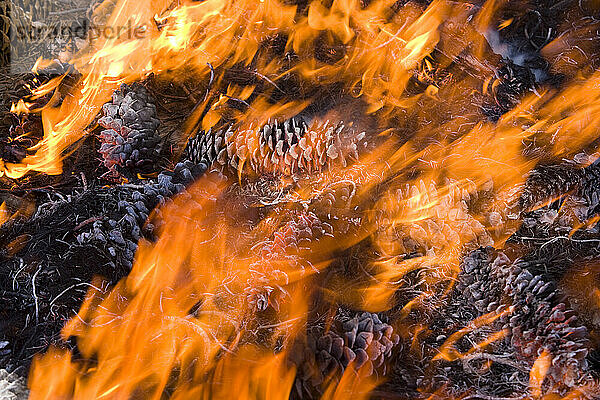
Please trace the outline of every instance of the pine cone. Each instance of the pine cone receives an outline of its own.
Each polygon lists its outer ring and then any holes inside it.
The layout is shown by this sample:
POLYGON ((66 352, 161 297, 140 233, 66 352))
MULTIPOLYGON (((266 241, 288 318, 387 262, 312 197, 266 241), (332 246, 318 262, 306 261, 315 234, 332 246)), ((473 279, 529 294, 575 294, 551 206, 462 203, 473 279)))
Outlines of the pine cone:
POLYGON ((156 169, 159 160, 161 140, 157 130, 159 122, 156 116, 156 109, 153 99, 143 85, 137 82, 130 85, 124 84, 112 95, 112 102, 103 105, 103 117, 97 122, 106 129, 100 133, 99 139, 102 144, 99 151, 102 155, 106 166, 113 177, 117 177, 121 174, 128 178, 132 178, 138 173, 148 173, 156 169))
POLYGON ((521 213, 522 224, 508 242, 527 246, 531 252, 530 257, 545 260, 553 260, 553 269, 566 271, 571 264, 573 258, 586 259, 598 257, 600 253, 593 241, 597 236, 600 226, 594 222, 599 210, 600 194, 597 190, 600 176, 600 167, 595 163, 581 169, 580 161, 587 162, 590 158, 581 154, 576 160, 557 165, 540 167, 533 171, 525 186, 521 201, 524 212, 521 213), (557 241, 561 246, 543 245, 552 240, 557 241))
POLYGON ((311 198, 310 204, 311 210, 319 214, 332 215, 339 217, 349 213, 355 216, 355 210, 352 210, 351 203, 356 191, 356 186, 353 182, 347 181, 343 181, 332 184, 311 198))
MULTIPOLYGON (((248 310, 252 314, 264 312, 270 309, 279 312, 281 306, 288 294, 284 287, 289 281, 288 275, 285 272, 278 269, 272 269, 264 268, 265 265, 261 263, 260 265, 256 264, 251 267, 251 276, 247 281, 243 291, 248 306, 248 310)), ((293 264, 297 261, 294 256, 285 256, 281 258, 288 258, 293 264)), ((282 259, 278 261, 284 262, 282 259)))
MULTIPOLYGON (((583 169, 583 176, 578 195, 584 199, 588 208, 587 213, 587 217, 590 218, 594 215, 600 213, 600 159, 597 159, 587 167, 583 169)), ((583 162, 589 161, 590 158, 584 158, 583 162)))
POLYGON ((307 124, 294 118, 281 123, 277 121, 265 125, 257 129, 235 131, 230 127, 226 130, 200 132, 190 139, 183 156, 197 163, 202 162, 219 169, 229 168, 233 172, 246 165, 254 174, 277 173, 288 175, 303 171, 309 172, 322 170, 332 165, 340 165, 344 167, 353 160, 357 160, 360 152, 367 146, 364 133, 357 134, 340 123, 335 127, 327 122, 321 125, 314 125, 309 128, 307 124))
POLYGON ((466 305, 473 305, 481 315, 494 311, 503 305, 501 303, 504 286, 501 277, 494 275, 494 268, 492 264, 498 255, 494 248, 489 246, 474 251, 468 254, 463 260, 460 267, 456 289, 464 299, 466 305))
POLYGON ((491 93, 493 98, 494 104, 487 104, 483 106, 485 114, 493 120, 497 120, 502 115, 516 106, 527 92, 534 90, 536 78, 528 66, 519 66, 508 59, 496 72, 496 76, 488 82, 487 91, 491 93))
POLYGON ((425 254, 437 254, 461 244, 473 249, 481 246, 492 245, 493 241, 483 225, 476 219, 471 216, 468 203, 471 199, 470 192, 449 181, 446 186, 449 191, 445 194, 438 193, 437 185, 431 181, 428 185, 422 180, 416 185, 409 185, 388 194, 382 201, 382 211, 375 217, 378 228, 376 241, 384 254, 396 255, 416 253, 425 254))
POLYGON ((142 236, 151 237, 154 229, 153 224, 146 224, 150 212, 158 205, 164 204, 165 200, 182 191, 197 178, 206 171, 202 166, 193 165, 189 160, 185 162, 177 164, 174 171, 163 171, 158 177, 156 182, 147 183, 141 190, 127 190, 118 186, 112 189, 114 193, 113 197, 121 199, 112 212, 107 213, 106 218, 95 221, 84 231, 77 236, 78 244, 90 244, 106 250, 115 264, 127 271, 131 269, 138 242, 142 236))
POLYGON ((273 256, 290 255, 298 254, 300 250, 310 250, 311 242, 315 242, 326 236, 333 237, 333 228, 327 223, 322 222, 314 213, 309 212, 304 214, 295 215, 291 220, 286 223, 274 233, 272 239, 268 241, 263 245, 261 250, 263 259, 268 259, 273 256))
POLYGON ((564 195, 582 182, 582 171, 572 163, 563 163, 565 164, 539 166, 532 170, 527 180, 520 200, 522 209, 527 210, 536 208, 543 204, 554 201, 564 195))
POLYGON ((572 387, 589 372, 586 357, 590 347, 589 334, 585 326, 579 323, 575 311, 562 301, 553 283, 545 279, 542 275, 546 268, 539 262, 527 261, 521 258, 513 262, 501 252, 497 253, 490 248, 470 253, 461 266, 461 271, 456 289, 467 303, 473 301, 480 315, 512 306, 512 312, 498 319, 496 328, 509 330, 506 342, 517 353, 518 359, 524 360, 531 366, 544 350, 552 355, 552 365, 549 371, 548 380, 551 390, 557 390, 572 387))
POLYGON ((391 357, 394 349, 399 343, 400 339, 391 326, 381 320, 377 314, 366 312, 361 312, 348 316, 340 317, 328 332, 314 331, 309 334, 308 341, 309 353, 299 367, 299 372, 297 378, 297 386, 307 393, 312 393, 321 391, 320 387, 324 380, 334 374, 339 378, 345 369, 352 364, 355 369, 362 368, 368 375, 375 374, 385 377, 387 370, 386 362, 391 357))
POLYGON ((115 2, 114 0, 106 1, 108 0, 92 0, 86 12, 86 16, 87 18, 93 26, 103 26, 107 24, 108 17, 114 8, 115 2))
POLYGON ((333 237, 333 228, 327 223, 321 221, 314 213, 309 213, 292 214, 291 218, 275 231, 269 239, 261 243, 257 251, 258 260, 251 265, 252 277, 248 280, 245 290, 248 302, 255 311, 264 311, 271 306, 277 310, 286 293, 284 288, 274 283, 287 281, 286 272, 280 269, 282 265, 286 271, 304 271, 312 266, 308 260, 303 256, 318 242, 326 237, 333 237))
POLYGON ((590 331, 597 331, 600 327, 600 310, 597 306, 597 288, 600 287, 600 274, 597 270, 595 261, 590 262, 577 262, 572 266, 559 283, 559 288, 567 297, 571 306, 577 313, 582 322, 587 326, 590 331))
MULTIPOLYGON (((7 248, 6 244, 17 239, 28 238, 15 254, 0 251, 0 259, 6 268, 0 269, 0 355, 19 365, 50 341, 58 340, 58 334, 65 320, 83 299, 87 284, 97 273, 114 283, 130 272, 140 236, 154 241, 156 232, 154 225, 161 222, 158 209, 155 217, 148 222, 148 214, 159 204, 163 203, 176 194, 186 195, 185 188, 206 170, 187 162, 176 165, 175 170, 162 172, 156 181, 151 181, 141 187, 121 185, 111 187, 103 186, 94 186, 81 193, 39 205, 36 215, 29 219, 14 220, 0 227, 1 248, 7 248), (27 324, 33 318, 39 318, 39 324, 27 324), (20 275, 14 279, 8 278, 20 270, 20 275), (45 255, 41 259, 37 255, 40 251, 45 255), (32 293, 34 283, 38 289, 32 293), (31 302, 32 294, 38 298, 31 302)), ((195 199, 189 198, 190 205, 195 199)))
POLYGON ((507 281, 507 293, 513 301, 515 310, 509 318, 505 326, 511 330, 511 343, 521 356, 533 362, 546 349, 553 357, 549 375, 553 385, 573 387, 577 382, 588 370, 586 357, 590 348, 589 334, 585 326, 579 323, 575 312, 560 300, 552 283, 544 281, 539 275, 535 276, 529 272, 530 263, 518 259, 511 267, 511 272, 507 281))

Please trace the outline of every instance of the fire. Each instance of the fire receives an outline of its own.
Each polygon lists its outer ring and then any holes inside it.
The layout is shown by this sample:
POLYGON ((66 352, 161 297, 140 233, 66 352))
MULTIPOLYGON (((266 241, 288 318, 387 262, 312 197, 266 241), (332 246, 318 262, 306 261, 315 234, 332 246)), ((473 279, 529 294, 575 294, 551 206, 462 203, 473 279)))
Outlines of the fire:
MULTIPOLYGON (((128 277, 109 293, 95 289, 103 285, 94 285, 77 316, 66 325, 61 334, 65 337, 76 337, 85 362, 76 360, 67 352, 54 350, 36 360, 31 377, 31 398, 111 398, 128 397, 143 390, 146 398, 159 398, 167 391, 175 398, 195 396, 218 396, 229 392, 233 381, 239 389, 239 395, 248 397, 283 398, 289 395, 296 374, 286 350, 274 356, 269 348, 274 342, 292 343, 299 334, 306 321, 308 299, 311 295, 306 284, 319 269, 299 268, 293 257, 277 252, 276 248, 286 230, 275 232, 266 256, 255 254, 246 247, 236 228, 223 223, 216 202, 222 187, 208 193, 202 188, 208 183, 201 179, 187 192, 191 197, 181 196, 163 211, 165 227, 157 242, 144 244, 139 251, 134 268, 128 277), (278 311, 278 317, 270 323, 260 323, 260 311, 270 306, 278 311), (55 369, 49 382, 45 369, 58 362, 65 368, 55 369), (257 345, 248 340, 258 334, 264 343, 257 345), (281 297, 280 304, 274 306, 276 291, 281 297), (173 249, 173 238, 182 245, 173 249), (201 385, 207 375, 213 378, 201 385), (232 251, 240 247, 249 252, 232 251)), ((343 378, 341 386, 330 389, 326 396, 332 398, 357 391, 364 394, 365 387, 358 387, 352 378, 343 378)))
MULTIPOLYGON (((443 306, 455 284, 464 252, 487 246, 501 247, 517 227, 507 210, 540 158, 523 155, 524 144, 541 143, 556 158, 567 158, 595 144, 600 117, 600 72, 591 73, 561 89, 531 90, 520 103, 494 122, 482 117, 470 99, 495 94, 487 58, 490 54, 484 34, 494 23, 494 14, 502 2, 489 1, 482 7, 437 0, 424 9, 411 2, 342 0, 309 2, 305 8, 278 0, 208 0, 200 2, 134 1, 119 0, 108 20, 111 26, 140 26, 140 37, 98 37, 72 60, 82 77, 69 95, 59 100, 56 91, 64 77, 56 78, 35 89, 30 97, 12 106, 15 113, 41 113, 45 136, 20 163, 0 163, 0 176, 16 179, 32 172, 61 174, 63 157, 85 136, 91 134, 95 116, 118 86, 154 75, 207 82, 180 134, 182 138, 223 128, 225 145, 237 148, 237 180, 223 181, 210 172, 149 218, 161 227, 156 242, 142 240, 129 276, 110 289, 94 284, 78 313, 63 327, 62 338, 76 338, 78 353, 56 348, 36 357, 29 378, 32 399, 211 398, 286 398, 299 389, 297 377, 302 372, 296 348, 308 341, 307 326, 316 309, 325 308, 330 315, 338 303, 374 313, 397 309, 392 325, 416 353, 429 328, 410 319, 413 310, 437 310, 443 306), (363 107, 370 141, 368 151, 347 162, 278 164, 276 156, 266 161, 256 138, 268 121, 288 119, 301 114, 334 85, 342 85, 350 103, 363 107), (227 192, 263 174, 271 176, 284 201, 260 217, 251 228, 238 225, 228 213, 234 208, 227 192), (367 243, 370 250, 356 256, 361 264, 360 277, 336 271, 335 256, 367 243), (343 209, 325 224, 312 210, 313 204, 333 204, 343 192, 343 209), (456 59, 462 59, 470 71, 447 86, 439 74, 456 59), (287 93, 285 88, 293 78, 302 82, 300 93, 287 93), (403 304, 398 304, 397 293, 403 289, 417 292, 403 304), (48 95, 53 99, 37 110, 32 101, 48 95), (265 44, 280 40, 277 55, 265 44), (415 82, 426 85, 420 92, 414 89, 415 82), (461 117, 453 114, 457 107, 466 112, 461 117), (237 70, 243 78, 226 75, 237 70), (309 247, 298 246, 306 238, 309 247), (427 123, 408 124, 412 119, 427 123)), ((384 379, 370 374, 353 349, 344 370, 331 372, 324 381, 322 395, 325 399, 368 398, 384 379)), ((492 331, 467 351, 460 351, 456 344, 471 331, 483 330, 514 310, 510 307, 478 317, 443 341, 433 359, 438 362, 470 361, 507 336, 506 330, 492 331)), ((337 122, 320 117, 310 122, 312 134, 301 145, 327 155, 323 147, 337 122)), ((552 355, 544 351, 530 368, 530 395, 541 398, 552 355)), ((0 225, 6 221, 4 203, 0 208, 0 225)), ((297 147, 288 156, 303 160, 297 147)), ((513 22, 507 19, 498 25, 504 29, 513 22)), ((362 130, 358 120, 351 133, 362 130)), ((553 41, 547 51, 561 45, 553 41)))
POLYGON ((0 225, 4 224, 4 223, 10 219, 10 213, 7 209, 6 204, 4 201, 0 206, 0 225))
POLYGON ((530 373, 530 385, 532 393, 534 397, 540 397, 542 393, 541 387, 544 379, 547 373, 552 361, 551 356, 548 352, 543 352, 536 361, 533 366, 530 373))

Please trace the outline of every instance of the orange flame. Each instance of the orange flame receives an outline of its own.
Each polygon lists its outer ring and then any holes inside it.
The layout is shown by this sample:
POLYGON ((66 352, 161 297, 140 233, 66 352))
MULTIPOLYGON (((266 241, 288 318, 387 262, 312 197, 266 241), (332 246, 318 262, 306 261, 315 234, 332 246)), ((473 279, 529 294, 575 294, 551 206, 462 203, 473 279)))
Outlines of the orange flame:
MULTIPOLYGON (((230 221, 217 201, 228 187, 204 177, 162 210, 165 222, 156 243, 141 242, 131 274, 106 293, 92 288, 77 315, 63 328, 62 338, 75 337, 81 357, 55 348, 35 358, 30 377, 31 399, 154 398, 226 397, 235 389, 239 398, 288 398, 297 369, 291 364, 287 346, 303 336, 311 298, 317 295, 375 312, 394 308, 394 294, 411 271, 422 270, 425 290, 402 306, 399 323, 409 312, 451 292, 463 251, 485 245, 500 245, 515 230, 508 218, 498 211, 515 195, 538 160, 522 155, 523 142, 540 140, 555 157, 569 157, 594 142, 600 120, 600 71, 559 91, 548 89, 526 95, 520 104, 492 124, 473 108, 471 97, 487 94, 488 77, 492 72, 485 59, 489 50, 483 36, 501 2, 489 1, 478 11, 465 4, 437 0, 424 10, 409 2, 396 11, 397 1, 379 0, 364 6, 357 0, 333 0, 328 8, 320 1, 311 1, 305 10, 276 0, 207 0, 202 2, 118 1, 109 19, 111 26, 143 26, 141 38, 99 37, 73 60, 83 77, 60 105, 51 103, 36 111, 24 100, 13 106, 13 113, 41 112, 45 137, 21 163, 0 163, 0 176, 19 178, 32 171, 59 175, 65 151, 85 135, 99 109, 121 83, 140 80, 152 73, 167 77, 191 76, 206 84, 206 93, 182 129, 182 136, 235 122, 234 142, 272 118, 286 118, 299 114, 321 93, 317 89, 342 83, 345 93, 364 103, 367 116, 375 118, 375 148, 354 164, 299 177, 289 198, 305 207, 310 201, 343 185, 349 187, 346 206, 360 221, 360 229, 315 245, 307 253, 311 263, 299 268, 293 255, 270 250, 265 258, 258 252, 268 239, 282 248, 290 227, 280 223, 289 209, 266 216, 249 233, 230 221), (316 285, 316 277, 327 269, 334 255, 368 238, 378 254, 364 268, 364 283, 335 282, 345 291, 316 285), (465 54, 471 73, 450 85, 437 85, 433 62, 434 48, 450 60, 465 54), (285 38, 284 52, 293 51, 298 61, 287 69, 283 57, 270 55, 263 44, 278 34, 285 38), (310 95, 273 101, 290 75, 296 74, 310 95), (254 77, 249 85, 228 82, 225 72, 241 65, 254 77), (470 199, 487 194, 494 198, 480 212, 469 209, 470 199), (428 85, 420 94, 409 94, 414 76, 428 85), (264 322, 256 308, 258 303, 276 311, 264 322), (454 117, 453 107, 465 108, 465 117, 454 117), (231 107, 232 97, 247 105, 242 109, 231 107), (432 118, 423 124, 410 124, 411 118, 432 118)), ((472 356, 506 335, 504 331, 494 332, 467 352, 461 353, 453 345, 468 332, 489 324, 511 309, 477 318, 446 341, 435 360, 451 361, 472 356)), ((381 381, 365 376, 361 369, 347 368, 339 381, 325 388, 324 399, 365 398, 381 381)), ((543 353, 530 371, 530 393, 540 395, 550 356, 543 353)), ((57 78, 33 91, 32 100, 54 92, 62 80, 57 78)), ((425 326, 412 327, 414 348, 425 326)), ((239 182, 248 177, 244 168, 239 168, 239 182)), ((287 187, 286 177, 276 183, 287 187)), ((272 169, 285 175, 287 170, 272 169)))

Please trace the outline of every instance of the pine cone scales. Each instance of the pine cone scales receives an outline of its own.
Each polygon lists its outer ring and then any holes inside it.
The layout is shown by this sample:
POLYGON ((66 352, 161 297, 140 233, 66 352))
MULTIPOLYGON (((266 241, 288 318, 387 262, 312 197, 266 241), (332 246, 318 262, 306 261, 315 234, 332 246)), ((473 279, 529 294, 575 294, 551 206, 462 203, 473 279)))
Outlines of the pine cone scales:
MULTIPOLYGON (((582 163, 569 161, 565 164, 542 167, 532 172, 525 186, 521 201, 525 209, 534 208, 521 214, 522 224, 508 242, 524 244, 530 248, 539 259, 554 259, 551 266, 554 273, 562 274, 570 264, 574 253, 580 259, 596 258, 599 254, 597 247, 593 241, 598 234, 598 225, 594 222, 599 211, 600 195, 597 189, 600 175, 598 164, 594 163, 584 168, 577 168, 582 163), (561 246, 544 246, 543 244, 554 237, 561 240, 561 246), (544 178, 544 171, 548 171, 549 178, 544 178)), ((580 154, 577 158, 585 162, 590 157, 580 154)))
POLYGON ((549 371, 549 381, 552 387, 572 387, 589 371, 586 359, 590 346, 588 330, 579 323, 575 312, 561 300, 553 284, 534 272, 545 269, 535 263, 521 259, 513 262, 502 253, 497 253, 491 248, 477 250, 467 256, 461 265, 461 271, 456 289, 466 302, 473 302, 480 315, 495 311, 512 307, 512 312, 498 319, 498 329, 508 329, 507 342, 520 358, 532 365, 544 350, 552 355, 552 365, 549 371))
POLYGON ((583 170, 583 177, 580 190, 578 192, 585 201, 588 208, 587 217, 589 218, 600 211, 600 159, 598 159, 583 170))
POLYGON ((308 339, 309 355, 302 363, 297 379, 298 383, 309 393, 314 389, 320 390, 319 386, 328 378, 335 374, 339 377, 350 365, 357 369, 361 368, 369 375, 376 374, 382 376, 387 373, 386 362, 391 356, 393 351, 400 341, 399 336, 394 333, 393 327, 382 321, 376 313, 362 312, 353 315, 344 317, 327 332, 310 332, 308 339))
POLYGON ((227 168, 235 172, 246 164, 256 174, 277 173, 288 175, 301 171, 320 171, 332 165, 340 165, 344 167, 350 162, 358 159, 360 153, 367 145, 365 133, 356 134, 341 123, 336 126, 326 123, 309 127, 303 122, 292 119, 281 123, 276 121, 255 129, 235 131, 230 127, 225 130, 200 132, 189 140, 183 156, 196 163, 203 162, 220 169, 227 168))
POLYGON ((407 185, 389 194, 384 198, 382 207, 383 211, 376 216, 377 225, 379 229, 377 233, 379 245, 384 253, 391 255, 408 254, 416 252, 427 254, 434 254, 462 243, 473 248, 492 244, 493 240, 482 224, 470 214, 468 203, 471 196, 467 190, 459 188, 449 181, 446 186, 448 190, 447 194, 439 193, 436 185, 433 181, 428 184, 421 180, 417 185, 407 185))
POLYGON ((273 238, 265 243, 261 250, 263 259, 275 256, 290 255, 297 254, 301 250, 309 250, 311 242, 317 241, 326 236, 333 237, 333 228, 330 224, 323 222, 312 212, 308 212, 297 216, 285 224, 273 234, 273 238))
POLYGON ((99 119, 98 123, 105 128, 99 135, 99 139, 102 144, 99 150, 103 157, 105 165, 114 177, 124 174, 130 177, 139 172, 143 173, 150 172, 155 168, 159 159, 161 139, 158 132, 159 121, 156 116, 156 109, 154 101, 144 86, 138 82, 131 85, 123 84, 113 95, 112 102, 103 105, 103 117, 99 119))
POLYGON ((253 310, 264 311, 270 307, 278 310, 281 302, 286 293, 284 288, 276 282, 287 282, 287 273, 279 269, 283 265, 286 270, 298 270, 303 272, 308 268, 312 267, 309 261, 302 257, 302 253, 310 250, 313 245, 325 237, 333 237, 333 227, 327 223, 321 221, 314 213, 308 212, 295 216, 274 232, 270 238, 262 243, 255 251, 258 260, 250 265, 251 277, 248 281, 244 290, 247 302, 253 310))
POLYGON ((150 213, 158 204, 164 204, 165 200, 182 191, 197 178, 205 172, 205 167, 193 165, 190 161, 177 164, 174 171, 163 171, 158 177, 156 182, 148 183, 140 190, 121 190, 117 187, 113 191, 116 198, 122 198, 117 203, 115 209, 108 213, 107 218, 96 220, 86 229, 76 237, 80 245, 91 244, 99 248, 104 248, 116 266, 120 267, 127 271, 131 269, 138 242, 141 237, 152 235, 153 226, 146 223, 150 213))
POLYGON ((521 198, 521 205, 524 210, 532 209, 551 200, 554 200, 567 193, 572 189, 580 184, 582 180, 582 170, 574 167, 574 165, 568 164, 566 165, 555 165, 539 166, 531 172, 526 182, 524 191, 521 198))
POLYGON ((467 300, 467 304, 471 304, 482 314, 496 310, 501 304, 502 293, 503 287, 502 278, 494 275, 494 268, 493 263, 498 255, 491 246, 470 252, 464 259, 461 265, 461 273, 457 284, 456 289, 467 300))
POLYGON ((500 67, 497 71, 494 79, 490 80, 486 88, 492 96, 496 106, 488 107, 484 106, 484 110, 489 117, 495 120, 508 111, 512 109, 519 104, 521 99, 528 91, 532 91, 535 87, 535 77, 530 68, 517 65, 509 60, 500 67))
POLYGON ((355 217, 357 213, 352 204, 356 191, 357 185, 351 181, 346 180, 334 183, 317 193, 311 199, 309 208, 319 215, 327 216, 328 219, 340 219, 344 217, 355 217))
MULTIPOLYGON (((5 243, 24 232, 40 236, 31 241, 31 247, 44 243, 43 258, 36 257, 27 245, 16 256, 0 254, 2 260, 6 267, 0 271, 0 314, 4 318, 0 325, 0 358, 21 366, 23 357, 31 357, 40 349, 57 340, 59 331, 83 298, 87 290, 71 290, 83 284, 73 286, 74 282, 88 282, 97 274, 105 277, 115 283, 130 272, 141 236, 154 241, 157 231, 153 225, 161 222, 159 209, 150 221, 147 217, 157 205, 162 204, 176 194, 187 197, 188 204, 195 207, 193 196, 182 191, 206 170, 188 161, 177 165, 173 171, 163 171, 155 181, 148 181, 143 185, 92 186, 81 193, 40 205, 35 215, 29 219, 18 219, 2 226, 2 237, 5 243), (34 305, 28 301, 33 291, 27 283, 32 281, 31 275, 39 271, 37 283, 41 289, 37 294, 39 301, 34 305), (21 267, 29 271, 14 281, 7 278, 21 267), (38 305, 40 324, 28 324, 31 319, 38 316, 38 305), (4 348, 3 340, 7 341, 10 347, 4 348), (69 296, 61 296, 62 291, 69 292, 69 296), (19 291, 18 296, 14 295, 15 288, 19 291)), ((213 174, 205 182, 209 187, 219 177, 213 174)))
POLYGON ((399 336, 393 333, 393 328, 380 320, 378 315, 373 313, 364 312, 359 316, 353 318, 343 323, 345 352, 344 353, 348 352, 347 360, 356 362, 356 367, 359 368, 368 362, 372 365, 367 369, 375 371, 382 366, 383 375, 385 372, 384 362, 386 357, 390 357, 393 347, 399 343, 399 336), (354 353, 356 357, 351 356, 354 353))
POLYGON ((596 158, 585 153, 579 153, 570 160, 566 160, 560 164, 539 166, 532 170, 528 177, 520 199, 521 207, 525 211, 539 208, 548 203, 548 207, 558 200, 562 203, 566 198, 573 197, 584 200, 587 206, 594 208, 600 201, 600 195, 597 190, 600 179, 600 163, 596 158))
POLYGON ((511 272, 507 281, 507 293, 511 298, 516 309, 505 324, 511 331, 511 344, 524 358, 534 361, 541 354, 542 350, 549 351, 553 358, 550 374, 555 384, 572 387, 576 382, 588 369, 586 358, 590 346, 588 330, 579 323, 575 312, 558 298, 554 285, 550 282, 546 282, 539 276, 535 276, 527 269, 531 267, 528 262, 518 260, 513 264, 511 272))

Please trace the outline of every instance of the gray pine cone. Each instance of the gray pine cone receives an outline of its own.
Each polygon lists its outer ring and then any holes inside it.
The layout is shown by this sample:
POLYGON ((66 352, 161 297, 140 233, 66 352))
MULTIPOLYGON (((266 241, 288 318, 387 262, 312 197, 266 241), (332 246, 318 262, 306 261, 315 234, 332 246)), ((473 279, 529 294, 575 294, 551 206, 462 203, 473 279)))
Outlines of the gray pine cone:
POLYGON ((78 234, 77 239, 80 245, 91 244, 99 248, 104 248, 116 265, 127 271, 131 269, 138 242, 142 236, 153 236, 154 225, 147 223, 150 212, 158 205, 162 205, 169 198, 185 190, 186 187, 205 172, 205 168, 187 161, 176 165, 174 171, 164 171, 160 173, 156 181, 147 183, 141 189, 129 190, 118 187, 112 188, 114 198, 119 199, 111 213, 105 218, 96 220, 85 230, 78 234))
POLYGON ((466 301, 466 304, 472 304, 480 314, 483 314, 494 311, 503 304, 501 301, 504 287, 501 277, 495 276, 493 263, 498 255, 494 248, 488 246, 474 251, 468 254, 463 260, 460 269, 456 289, 466 301))
POLYGON ((159 121, 156 116, 156 107, 153 99, 144 86, 137 82, 130 85, 124 84, 113 94, 111 102, 104 104, 103 108, 103 117, 99 119, 98 123, 105 128, 99 135, 99 139, 102 144, 99 150, 104 160, 104 164, 109 170, 111 176, 116 177, 122 175, 128 178, 134 177, 138 173, 148 173, 156 169, 160 155, 161 139, 158 132, 159 121))
POLYGON ((456 290, 466 303, 472 302, 480 315, 502 309, 512 308, 511 312, 499 318, 496 325, 496 329, 506 329, 508 333, 505 343, 516 353, 518 359, 525 361, 531 366, 544 351, 552 355, 552 365, 547 376, 546 386, 547 390, 559 390, 572 387, 589 373, 586 357, 590 348, 589 331, 579 322, 575 311, 563 301, 553 282, 547 280, 540 272, 545 270, 544 266, 537 262, 518 259, 513 262, 505 254, 487 248, 478 250, 468 255, 462 263, 456 290))
POLYGON ((587 356, 590 346, 589 333, 586 327, 579 323, 576 313, 561 300, 553 283, 547 282, 539 275, 533 275, 530 271, 532 263, 522 260, 518 260, 512 264, 507 281, 507 289, 506 293, 512 300, 516 310, 505 319, 505 327, 509 328, 511 333, 511 343, 520 356, 532 362, 545 350, 552 355, 552 365, 549 371, 549 376, 552 386, 560 386, 573 387, 582 376, 588 371, 587 356))
POLYGON ((391 357, 395 347, 399 345, 400 339, 391 326, 381 320, 377 314, 366 312, 359 312, 341 317, 331 329, 325 332, 321 331, 312 331, 308 337, 308 353, 299 368, 296 385, 299 391, 313 396, 321 390, 320 386, 325 380, 333 375, 340 376, 351 364, 355 369, 362 368, 368 375, 375 374, 383 377, 387 371, 386 361, 391 357))

